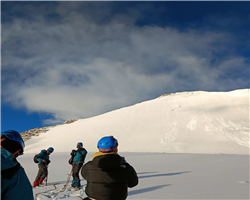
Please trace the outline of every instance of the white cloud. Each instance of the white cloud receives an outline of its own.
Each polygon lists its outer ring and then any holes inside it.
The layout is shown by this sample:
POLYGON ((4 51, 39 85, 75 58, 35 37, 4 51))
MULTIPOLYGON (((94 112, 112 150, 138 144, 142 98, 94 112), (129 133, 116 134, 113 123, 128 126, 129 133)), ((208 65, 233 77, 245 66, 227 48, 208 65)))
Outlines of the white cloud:
MULTIPOLYGON (((220 90, 232 89, 246 85, 246 80, 227 76, 225 81, 219 78, 236 66, 243 68, 247 67, 244 57, 236 54, 226 58, 222 56, 218 58, 217 53, 223 55, 230 42, 230 34, 226 32, 214 32, 210 30, 191 30, 181 31, 173 27, 139 26, 134 25, 132 16, 123 14, 116 14, 117 18, 110 15, 110 7, 106 6, 102 10, 95 4, 93 13, 87 8, 92 5, 86 3, 86 12, 77 12, 78 5, 72 2, 66 6, 63 2, 54 10, 38 10, 35 18, 30 20, 16 17, 14 21, 2 24, 2 79, 5 88, 2 92, 6 101, 20 107, 25 107, 30 111, 51 113, 56 121, 72 118, 82 118, 91 116, 124 106, 156 97, 163 93, 188 90, 220 90), (44 16, 54 12, 61 17, 59 21, 49 23, 44 16), (104 23, 101 17, 108 18, 104 23), (14 79, 13 73, 19 75, 14 79)), ((131 10, 134 15, 141 16, 136 11, 131 10)), ((29 10, 36 9, 29 6, 29 10)))

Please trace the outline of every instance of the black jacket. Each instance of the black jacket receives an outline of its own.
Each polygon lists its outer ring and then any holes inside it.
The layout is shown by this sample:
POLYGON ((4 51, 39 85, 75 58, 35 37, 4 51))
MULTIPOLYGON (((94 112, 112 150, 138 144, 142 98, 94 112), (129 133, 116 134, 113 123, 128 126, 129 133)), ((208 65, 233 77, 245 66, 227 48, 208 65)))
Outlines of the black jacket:
POLYGON ((125 200, 127 197, 127 187, 135 187, 138 183, 138 178, 136 172, 133 167, 128 164, 122 157, 117 154, 97 153, 98 154, 95 158, 84 165, 81 171, 82 177, 87 180, 87 185, 85 191, 88 197, 93 198, 99 200, 125 200))

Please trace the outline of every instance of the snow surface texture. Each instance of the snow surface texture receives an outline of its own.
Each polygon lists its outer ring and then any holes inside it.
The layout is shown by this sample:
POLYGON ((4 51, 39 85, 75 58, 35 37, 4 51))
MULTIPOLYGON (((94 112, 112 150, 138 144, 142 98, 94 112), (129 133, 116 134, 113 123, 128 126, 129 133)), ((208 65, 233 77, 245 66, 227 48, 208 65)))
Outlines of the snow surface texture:
MULTIPOLYGON (((249 199, 249 155, 230 155, 186 154, 149 153, 120 153, 121 156, 125 156, 127 162, 133 166, 137 172, 139 179, 139 184, 133 188, 129 188, 128 200, 137 199, 143 200, 152 199, 236 199, 249 199)), ((44 187, 33 188, 34 194, 45 191, 34 199, 39 200, 45 200, 52 199, 57 200, 61 199, 70 200, 75 200, 80 199, 77 195, 83 198, 86 196, 83 190, 75 191, 71 191, 68 187, 64 192, 60 193, 55 197, 53 197, 63 186, 72 167, 68 163, 70 151, 66 153, 51 153, 51 163, 49 167, 48 183, 57 182, 56 190, 48 191, 49 190, 55 188, 51 185, 44 187)), ((26 154, 17 158, 25 169, 30 181, 33 182, 36 176, 38 169, 37 165, 33 161, 34 154, 26 154)), ((92 159, 93 153, 89 153, 86 158, 86 162, 92 159)), ((85 186, 86 182, 81 176, 81 185, 85 186)), ((70 186, 72 179, 72 177, 69 185, 70 186)))
POLYGON ((96 151, 97 142, 101 137, 112 135, 119 140, 119 152, 155 152, 178 153, 227 154, 249 154, 250 141, 249 114, 249 89, 242 89, 229 92, 206 92, 202 91, 192 92, 186 92, 164 95, 156 99, 144 102, 110 112, 94 117, 85 119, 81 119, 73 123, 60 125, 52 128, 47 133, 41 133, 38 137, 34 136, 26 142, 25 153, 36 153, 51 146, 55 148, 55 152, 69 152, 76 146, 77 142, 83 142, 84 146, 88 151, 92 152, 96 151))

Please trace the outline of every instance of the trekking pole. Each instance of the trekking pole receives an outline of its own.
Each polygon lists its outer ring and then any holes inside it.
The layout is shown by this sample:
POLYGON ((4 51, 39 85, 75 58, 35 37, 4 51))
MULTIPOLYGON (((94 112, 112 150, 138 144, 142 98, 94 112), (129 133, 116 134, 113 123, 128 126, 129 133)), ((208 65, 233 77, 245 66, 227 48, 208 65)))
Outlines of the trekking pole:
POLYGON ((45 180, 45 186, 47 186, 48 178, 48 173, 47 176, 45 180))
POLYGON ((47 176, 45 178, 45 186, 47 186, 48 178, 48 173, 49 175, 48 170, 48 165, 47 167, 47 176))

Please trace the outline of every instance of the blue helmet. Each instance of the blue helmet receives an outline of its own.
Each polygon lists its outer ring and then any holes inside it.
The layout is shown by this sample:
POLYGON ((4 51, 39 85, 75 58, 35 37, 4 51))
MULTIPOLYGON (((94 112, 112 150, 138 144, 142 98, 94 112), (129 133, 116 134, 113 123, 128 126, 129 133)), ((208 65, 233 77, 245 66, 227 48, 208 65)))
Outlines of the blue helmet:
POLYGON ((101 138, 98 143, 97 145, 97 149, 98 148, 100 152, 104 152, 108 153, 109 152, 113 152, 117 149, 118 143, 116 139, 112 136, 107 136, 102 138, 101 138))
MULTIPOLYGON (((1 139, 2 145, 4 140, 3 138, 2 140, 2 136, 4 136, 10 140, 13 141, 18 142, 20 145, 19 149, 17 150, 19 150, 17 154, 20 155, 22 155, 24 150, 25 145, 21 135, 20 133, 14 130, 2 130, 1 133, 1 139), (21 150, 20 148, 21 146, 21 150)), ((13 149, 14 151, 14 147, 3 147, 6 148, 7 150, 9 149, 13 149)), ((15 152, 10 152, 13 153, 17 153, 15 152)))
POLYGON ((82 142, 78 142, 77 144, 77 148, 83 147, 83 143, 82 142))
POLYGON ((52 147, 48 147, 50 148, 46 149, 52 153, 54 150, 54 148, 52 147))

